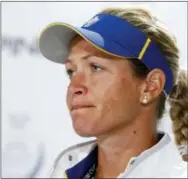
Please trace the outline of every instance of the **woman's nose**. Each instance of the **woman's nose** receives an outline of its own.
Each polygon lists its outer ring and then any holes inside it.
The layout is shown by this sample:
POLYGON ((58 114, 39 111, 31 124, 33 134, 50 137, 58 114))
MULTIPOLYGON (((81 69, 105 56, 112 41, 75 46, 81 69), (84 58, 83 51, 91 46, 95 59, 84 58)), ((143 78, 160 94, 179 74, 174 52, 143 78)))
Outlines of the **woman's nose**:
POLYGON ((73 95, 81 95, 86 94, 86 88, 83 86, 79 86, 81 87, 72 87, 71 92, 73 95))

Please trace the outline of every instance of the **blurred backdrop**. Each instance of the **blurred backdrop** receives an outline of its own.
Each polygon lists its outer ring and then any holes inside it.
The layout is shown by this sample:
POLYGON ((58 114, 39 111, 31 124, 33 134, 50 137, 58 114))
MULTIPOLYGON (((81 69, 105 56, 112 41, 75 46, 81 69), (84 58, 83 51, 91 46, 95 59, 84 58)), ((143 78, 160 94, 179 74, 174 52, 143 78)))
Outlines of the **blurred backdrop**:
MULTIPOLYGON (((73 24, 79 26, 83 24, 103 8, 119 4, 125 5, 131 3, 125 2, 118 3, 116 2, 24 2, 3 2, 2 5, 2 109, 1 113, 2 121, 2 177, 30 177, 34 178, 39 177, 47 177, 51 167, 55 159, 60 152, 69 146, 90 139, 78 137, 74 132, 72 128, 71 122, 65 102, 66 89, 68 84, 68 79, 65 74, 64 67, 49 61, 42 57, 37 47, 37 39, 42 29, 48 24, 55 21, 61 21, 73 24)), ((187 6, 186 2, 132 2, 132 4, 143 4, 150 7, 167 25, 177 39, 181 54, 180 64, 182 68, 187 69, 187 6)), ((168 107, 166 114, 161 122, 159 128, 168 132, 172 138, 171 123, 168 114, 168 107)))

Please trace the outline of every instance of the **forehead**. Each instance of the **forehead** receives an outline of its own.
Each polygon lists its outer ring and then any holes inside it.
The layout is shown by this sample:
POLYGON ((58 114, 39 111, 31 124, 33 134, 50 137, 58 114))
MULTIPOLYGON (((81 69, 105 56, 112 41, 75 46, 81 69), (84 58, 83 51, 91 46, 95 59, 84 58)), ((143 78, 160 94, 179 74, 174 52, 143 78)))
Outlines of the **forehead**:
POLYGON ((116 58, 117 60, 117 57, 115 57, 104 52, 99 49, 86 40, 81 37, 82 36, 77 35, 76 38, 75 36, 71 42, 70 48, 70 52, 69 56, 76 54, 74 53, 79 53, 83 52, 83 50, 89 54, 91 55, 104 57, 105 58, 114 59, 116 58))
POLYGON ((126 58, 122 58, 111 55, 104 52, 96 47, 86 40, 79 36, 76 36, 71 42, 70 51, 69 56, 66 62, 74 63, 74 62, 79 60, 77 59, 86 59, 91 56, 99 57, 100 59, 104 59, 106 64, 107 64, 116 68, 116 66, 119 70, 117 71, 122 71, 125 73, 123 74, 129 73, 133 70, 132 69, 130 65, 130 60, 126 58))

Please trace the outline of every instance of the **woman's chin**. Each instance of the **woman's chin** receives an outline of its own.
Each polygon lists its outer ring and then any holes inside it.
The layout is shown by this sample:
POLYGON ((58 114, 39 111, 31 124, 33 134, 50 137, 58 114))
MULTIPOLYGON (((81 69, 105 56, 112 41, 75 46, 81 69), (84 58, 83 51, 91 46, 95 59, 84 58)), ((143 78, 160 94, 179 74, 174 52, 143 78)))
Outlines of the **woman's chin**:
POLYGON ((94 125, 86 123, 88 122, 84 122, 82 121, 83 122, 74 121, 73 123, 73 127, 75 131, 79 136, 84 137, 92 137, 96 136, 98 132, 97 133, 97 129, 98 128, 94 127, 94 125))
POLYGON ((91 133, 92 132, 85 131, 75 130, 76 134, 80 136, 81 137, 95 137, 95 134, 91 133))

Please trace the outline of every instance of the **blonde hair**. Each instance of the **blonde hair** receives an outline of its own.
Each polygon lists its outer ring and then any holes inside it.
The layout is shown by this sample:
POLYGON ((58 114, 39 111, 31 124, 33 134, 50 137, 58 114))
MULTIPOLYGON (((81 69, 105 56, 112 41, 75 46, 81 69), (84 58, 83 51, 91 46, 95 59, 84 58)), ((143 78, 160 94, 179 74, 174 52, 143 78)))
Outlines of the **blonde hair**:
MULTIPOLYGON (((173 131, 175 139, 177 146, 188 145, 188 92, 187 75, 185 71, 179 69, 179 51, 177 45, 176 40, 173 35, 169 33, 169 32, 161 21, 144 8, 137 7, 131 6, 133 7, 127 7, 119 8, 121 7, 108 8, 104 9, 101 13, 106 13, 117 16, 125 20, 138 28, 142 31, 151 39, 156 43, 161 51, 165 56, 171 70, 172 70, 174 78, 174 86, 171 92, 166 99, 165 94, 164 96, 163 92, 159 98, 159 102, 157 108, 157 115, 159 119, 163 116, 165 107, 165 101, 167 100, 170 105, 170 115, 172 122, 173 131)), ((182 155, 183 160, 188 161, 188 154, 184 154, 186 155, 182 155)))

